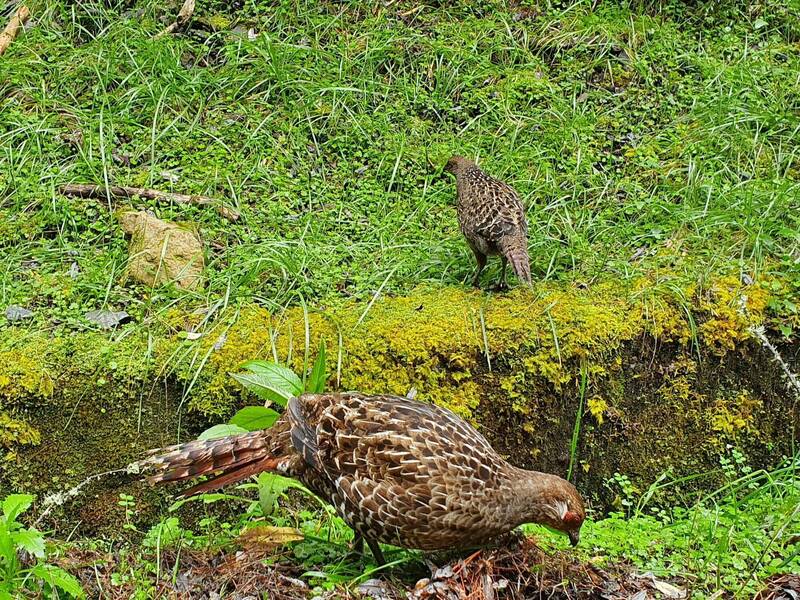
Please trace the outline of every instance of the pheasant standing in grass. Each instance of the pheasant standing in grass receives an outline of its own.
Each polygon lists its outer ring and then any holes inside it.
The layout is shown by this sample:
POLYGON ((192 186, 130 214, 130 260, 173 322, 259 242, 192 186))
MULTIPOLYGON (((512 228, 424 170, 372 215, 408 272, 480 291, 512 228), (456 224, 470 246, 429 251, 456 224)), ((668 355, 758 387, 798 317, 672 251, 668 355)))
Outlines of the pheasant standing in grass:
POLYGON ((530 285, 531 277, 527 245, 527 225, 524 208, 518 194, 508 185, 487 175, 472 161, 460 156, 452 156, 444 169, 456 175, 457 191, 457 212, 461 230, 474 254, 477 261, 477 270, 473 282, 474 287, 479 287, 479 278, 489 255, 500 255, 502 262, 502 271, 498 289, 506 288, 505 274, 508 261, 519 279, 530 285))
POLYGON ((567 533, 573 545, 577 544, 584 515, 583 501, 572 484, 554 475, 515 468, 500 457, 474 428, 447 409, 405 398, 385 395, 371 396, 352 392, 337 394, 307 394, 291 399, 286 412, 271 429, 206 441, 196 441, 156 451, 138 464, 151 483, 186 480, 203 475, 215 476, 184 492, 185 496, 213 490, 263 472, 274 472, 297 478, 319 496, 330 502, 356 533, 356 547, 361 551, 365 539, 378 563, 385 562, 377 542, 425 550, 475 547, 526 522, 540 523, 567 533))

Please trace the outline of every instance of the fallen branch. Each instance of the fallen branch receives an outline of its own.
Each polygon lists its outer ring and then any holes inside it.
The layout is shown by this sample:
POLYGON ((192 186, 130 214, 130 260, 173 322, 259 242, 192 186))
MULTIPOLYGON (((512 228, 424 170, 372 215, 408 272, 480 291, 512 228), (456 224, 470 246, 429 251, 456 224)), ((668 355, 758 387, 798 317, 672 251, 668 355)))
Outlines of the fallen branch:
POLYGON ((20 6, 5 28, 0 35, 0 55, 2 55, 16 37, 30 16, 30 10, 25 6, 20 6))
POLYGON ((204 196, 180 194, 145 188, 114 186, 107 187, 102 185, 86 184, 68 184, 60 186, 60 192, 65 195, 86 198, 105 198, 109 196, 113 198, 131 198, 136 196, 147 199, 159 200, 173 202, 177 204, 194 204, 204 206, 212 205, 221 216, 231 221, 237 221, 240 215, 236 210, 227 207, 217 200, 204 196))
POLYGON ((138 474, 138 463, 132 463, 126 467, 92 475, 88 477, 78 484, 65 492, 63 491, 54 493, 47 496, 43 502, 44 510, 39 516, 34 523, 35 526, 50 513, 54 507, 61 506, 71 499, 81 494, 83 489, 86 485, 109 475, 122 474, 138 474))
POLYGON ((781 367, 785 374, 788 382, 788 387, 793 390, 798 399, 800 399, 800 380, 796 374, 791 370, 789 366, 775 346, 771 342, 767 336, 763 326, 754 326, 749 329, 750 333, 756 337, 761 343, 763 347, 770 351, 773 356, 774 361, 781 367))
POLYGON ((195 9, 195 0, 185 0, 177 16, 176 21, 154 36, 154 40, 163 36, 184 30, 187 26, 192 16, 195 9))

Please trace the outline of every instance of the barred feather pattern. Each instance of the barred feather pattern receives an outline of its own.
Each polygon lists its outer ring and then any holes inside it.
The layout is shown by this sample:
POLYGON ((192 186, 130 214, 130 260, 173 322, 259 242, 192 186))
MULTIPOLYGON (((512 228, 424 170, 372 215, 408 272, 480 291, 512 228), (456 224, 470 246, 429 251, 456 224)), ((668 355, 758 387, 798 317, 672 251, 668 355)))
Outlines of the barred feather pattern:
POLYGON ((531 276, 528 252, 527 247, 527 237, 524 235, 502 237, 498 243, 498 247, 501 253, 508 261, 517 277, 522 281, 528 284, 531 284, 531 276))
POLYGON ((519 469, 504 461, 475 429, 447 409, 409 399, 386 395, 369 396, 350 392, 338 394, 306 394, 291 400, 285 413, 271 429, 209 441, 198 441, 167 448, 141 461, 141 468, 152 473, 147 479, 152 483, 186 480, 217 473, 217 477, 192 488, 187 494, 210 490, 265 470, 295 477, 319 496, 327 500, 356 532, 369 541, 427 550, 477 546, 526 522, 538 522, 566 531, 579 530, 584 516, 582 500, 573 486, 557 476, 519 469))
POLYGON ((462 157, 454 156, 448 162, 446 169, 456 175, 457 195, 457 214, 461 230, 478 261, 478 276, 488 255, 499 255, 510 263, 515 274, 525 283, 530 283, 531 278, 527 245, 527 222, 522 202, 515 190, 505 183, 490 176, 480 169, 474 162, 462 157))

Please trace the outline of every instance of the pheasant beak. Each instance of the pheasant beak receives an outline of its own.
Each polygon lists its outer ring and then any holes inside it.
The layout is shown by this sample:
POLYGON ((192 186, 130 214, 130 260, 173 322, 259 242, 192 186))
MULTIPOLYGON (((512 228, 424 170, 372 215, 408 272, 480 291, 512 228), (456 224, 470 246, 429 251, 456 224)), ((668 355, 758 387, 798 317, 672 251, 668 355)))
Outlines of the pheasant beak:
POLYGON ((573 530, 568 532, 568 536, 570 541, 571 546, 575 547, 576 546, 577 546, 580 540, 580 531, 578 530, 573 530))

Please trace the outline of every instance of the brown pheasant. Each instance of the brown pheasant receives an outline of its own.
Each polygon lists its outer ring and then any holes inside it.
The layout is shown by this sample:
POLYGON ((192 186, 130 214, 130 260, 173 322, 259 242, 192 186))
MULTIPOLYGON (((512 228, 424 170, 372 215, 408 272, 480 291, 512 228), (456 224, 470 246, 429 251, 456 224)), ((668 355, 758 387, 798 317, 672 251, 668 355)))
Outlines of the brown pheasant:
POLYGON ((457 212, 461 230, 474 254, 478 265, 473 282, 474 287, 479 287, 479 278, 489 255, 500 255, 502 262, 501 278, 497 288, 506 288, 506 266, 509 261, 514 272, 524 283, 531 283, 531 276, 527 246, 527 225, 524 208, 518 194, 508 185, 487 175, 472 161, 460 156, 452 156, 444 169, 456 175, 457 193, 457 212))
POLYGON ((385 395, 371 396, 350 392, 333 394, 306 394, 290 400, 287 410, 271 429, 206 441, 196 441, 159 450, 138 464, 142 471, 154 473, 147 478, 150 483, 185 480, 204 475, 217 475, 184 492, 184 496, 209 491, 266 471, 294 477, 332 505, 355 532, 359 552, 365 539, 378 563, 385 564, 378 542, 409 548, 432 550, 477 546, 526 522, 540 523, 567 533, 573 545, 577 544, 584 515, 583 501, 572 484, 554 475, 516 468, 502 459, 473 427, 447 409, 405 398, 385 395))

